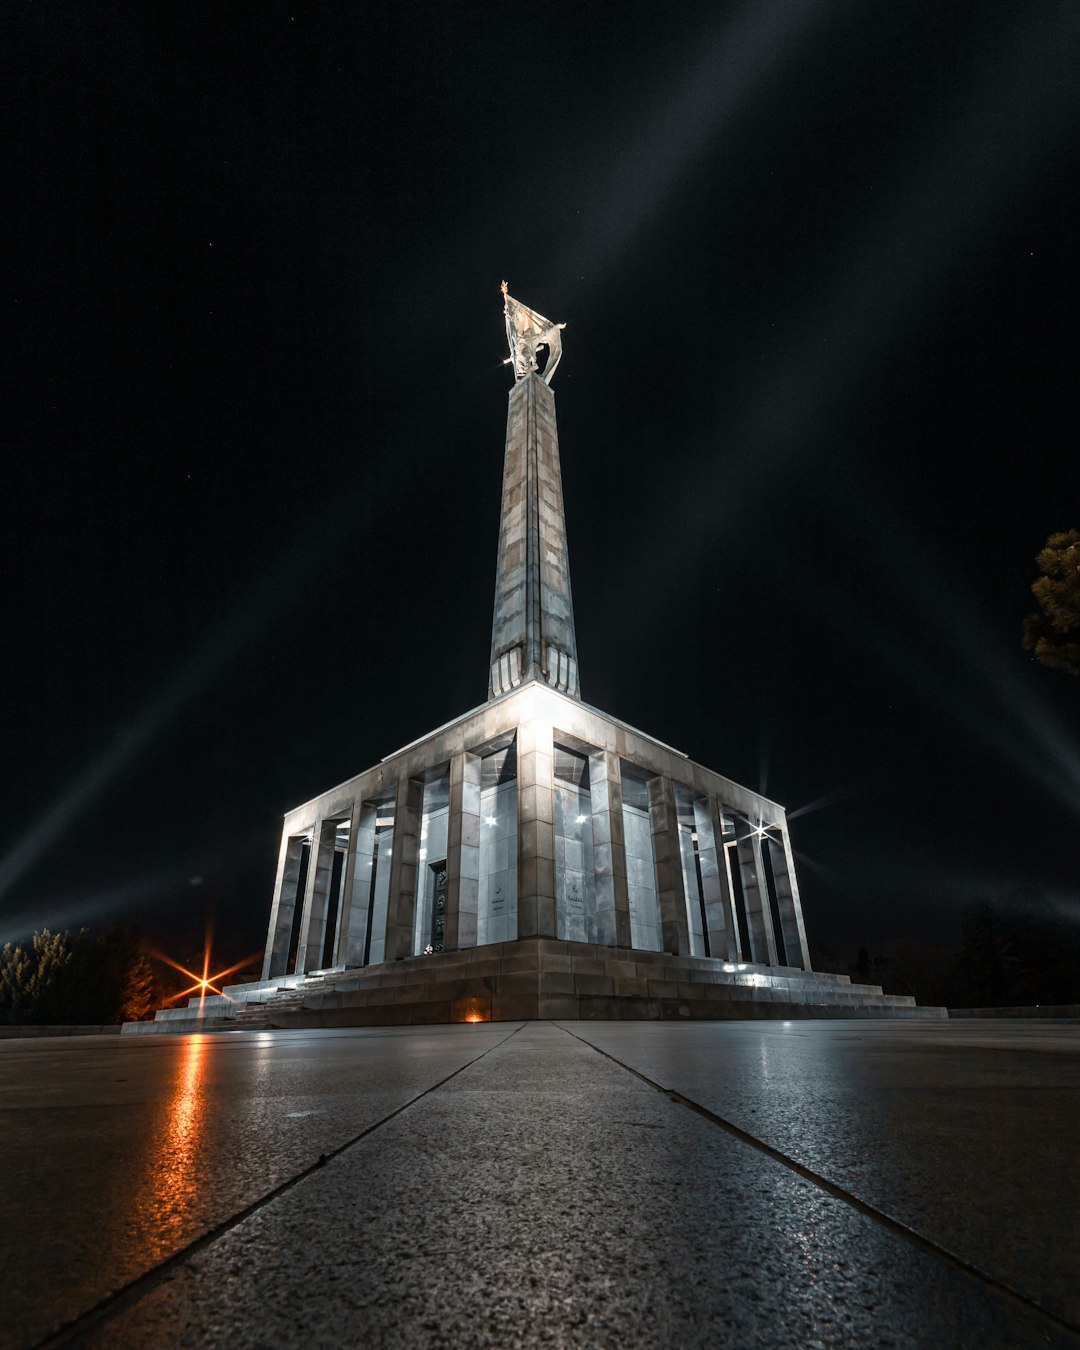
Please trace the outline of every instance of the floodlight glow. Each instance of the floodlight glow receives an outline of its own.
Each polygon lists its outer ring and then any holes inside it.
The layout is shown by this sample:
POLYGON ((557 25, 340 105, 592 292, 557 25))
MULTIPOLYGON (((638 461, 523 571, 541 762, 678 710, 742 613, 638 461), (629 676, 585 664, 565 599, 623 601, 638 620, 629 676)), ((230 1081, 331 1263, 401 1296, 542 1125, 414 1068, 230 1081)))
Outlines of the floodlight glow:
POLYGON ((172 1003, 182 998, 197 994, 200 998, 200 1008, 207 993, 225 997, 231 1002, 235 1001, 218 985, 224 978, 257 961, 258 955, 250 956, 231 966, 210 974, 210 946, 208 938, 204 946, 203 971, 201 975, 190 970, 157 949, 148 949, 148 955, 183 974, 193 981, 190 986, 175 994, 169 996, 165 1003, 172 1003))
POLYGON ((796 809, 787 811, 787 817, 789 821, 797 817, 815 812, 846 800, 855 795, 854 785, 834 789, 796 809))

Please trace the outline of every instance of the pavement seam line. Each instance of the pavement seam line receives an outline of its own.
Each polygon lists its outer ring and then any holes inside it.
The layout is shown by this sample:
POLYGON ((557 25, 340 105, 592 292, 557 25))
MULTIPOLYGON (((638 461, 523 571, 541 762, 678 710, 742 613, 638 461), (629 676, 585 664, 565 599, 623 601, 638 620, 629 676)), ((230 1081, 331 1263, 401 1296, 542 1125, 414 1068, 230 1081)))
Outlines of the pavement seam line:
POLYGON ((920 1233, 914 1229, 737 1125, 674 1089, 666 1088, 635 1068, 559 1023, 554 1023, 565 1033, 632 1075, 676 1104, 687 1108, 734 1137, 870 1219, 916 1248, 957 1269, 1074 1334, 1080 1333, 1080 1327, 1021 1292, 1005 1281, 920 1233))
POLYGON ((345 1142, 326 1153, 320 1154, 317 1160, 150 1268, 108 1294, 91 1307, 30 1345, 29 1350, 43 1350, 64 1345, 137 1303, 148 1294, 168 1280, 176 1269, 259 1211, 323 1168, 329 1163, 505 1044, 523 1029, 525 1023, 521 1023, 495 1043, 345 1142))

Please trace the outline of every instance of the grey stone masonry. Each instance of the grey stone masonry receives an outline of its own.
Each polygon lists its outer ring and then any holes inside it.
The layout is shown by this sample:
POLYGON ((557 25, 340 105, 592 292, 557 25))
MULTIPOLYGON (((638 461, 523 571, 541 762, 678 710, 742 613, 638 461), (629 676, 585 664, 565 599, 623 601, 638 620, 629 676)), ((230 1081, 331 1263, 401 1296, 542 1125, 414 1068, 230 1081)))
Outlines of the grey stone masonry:
POLYGON ((284 832, 281 843, 269 929, 269 936, 265 962, 266 969, 274 967, 284 971, 288 957, 289 945, 296 905, 304 899, 296 894, 304 842, 303 836, 284 832))
POLYGON ((639 897, 651 892, 659 926, 658 946, 672 956, 690 953, 687 907, 679 849, 677 800, 693 801, 708 952, 712 958, 748 962, 774 969, 809 969, 802 916, 783 807, 694 763, 682 753, 535 679, 399 750, 365 772, 287 813, 263 971, 264 979, 315 973, 321 968, 414 958, 423 948, 415 923, 424 864, 422 839, 425 783, 444 775, 448 784, 445 955, 492 942, 480 932, 481 886, 491 884, 480 858, 482 833, 495 823, 481 814, 481 764, 492 746, 516 745, 516 829, 502 847, 503 883, 513 888, 519 940, 560 938, 554 760, 562 746, 587 759, 587 796, 580 802, 591 833, 587 903, 593 907, 597 943, 633 953, 652 945, 650 924, 635 937, 629 881, 632 861, 639 897), (632 768, 635 783, 648 782, 648 858, 628 856, 623 798, 632 768), (380 851, 382 907, 375 904, 373 853, 377 801, 385 803, 389 828, 380 851), (311 849, 306 884, 299 895, 302 848, 311 849), (784 949, 779 952, 771 916, 777 912, 784 949), (750 951, 740 949, 740 924, 750 933, 750 951), (347 854, 339 873, 334 872, 334 849, 347 854), (296 932, 296 959, 289 963, 291 933, 296 932), (769 866, 764 866, 763 836, 768 835, 769 866))
POLYGON ((745 910, 749 930, 752 961, 775 965, 777 957, 773 924, 767 897, 764 893, 764 874, 760 834, 755 833, 738 841, 737 857, 745 900, 745 910))
MULTIPOLYGON (((722 826, 715 798, 695 800, 694 805, 695 822, 699 838, 701 877, 709 949, 712 956, 724 956, 733 961, 743 960, 727 858, 722 843, 722 826)), ((810 968, 807 959, 802 967, 810 968)))
POLYGON ((477 945, 479 850, 480 759, 473 754, 457 753, 451 760, 447 871, 447 904, 445 938, 445 951, 477 945))
POLYGON ((555 856, 553 813, 553 729, 550 721, 541 716, 529 718, 520 725, 517 732, 519 786, 518 821, 518 936, 555 938, 556 934, 555 856))
POLYGON ((423 790, 422 783, 407 773, 398 779, 395 804, 395 839, 390 876, 390 893, 386 935, 386 953, 388 960, 411 955, 412 948, 420 827, 420 814, 423 790))
POLYGON ((590 754, 590 777, 598 937, 606 946, 631 947, 628 886, 622 808, 619 755, 611 749, 602 749, 590 754))
POLYGON ((650 779, 649 787, 651 824, 663 944, 664 951, 674 954, 688 954, 690 950, 685 897, 679 847, 677 818, 672 780, 666 774, 650 779))
MULTIPOLYGON (((487 1018, 793 1016, 796 1007, 912 1010, 910 1000, 885 1000, 879 991, 858 993, 812 974, 792 848, 783 806, 690 760, 686 754, 581 701, 554 395, 526 361, 509 393, 496 585, 487 701, 285 815, 262 976, 269 993, 251 1017, 281 1026, 454 1021, 470 1013, 487 1018)), ((199 1015, 234 1021, 241 994, 219 1006, 206 1000, 199 1015)), ((161 1019, 172 1026, 192 1020, 190 1012, 169 1009, 161 1019)), ((540 334, 551 352, 555 325, 540 334)))
POLYGON ((779 838, 769 838, 763 846, 768 849, 778 898, 778 908, 786 955, 785 964, 792 967, 809 968, 810 963, 804 921, 799 896, 790 838, 786 832, 779 838))
POLYGON ((570 582, 554 393, 538 374, 518 379, 509 395, 496 587, 488 688, 489 699, 504 694, 533 678, 573 697, 579 697, 577 653, 570 582))
POLYGON ((335 822, 320 818, 314 832, 312 861, 309 866, 296 969, 297 973, 319 968, 324 944, 329 891, 334 855, 335 822))
POLYGON ((848 977, 666 953, 615 949, 595 944, 532 938, 346 970, 227 988, 223 996, 191 1001, 188 1007, 162 1010, 153 1022, 126 1023, 124 1033, 141 1035, 221 1029, 417 1025, 455 1022, 551 1019, 656 1020, 778 1019, 844 1017, 944 1019, 945 1008, 917 1007, 912 997, 885 995, 878 986, 852 984, 848 977))
POLYGON ((354 802, 351 818, 350 840, 342 892, 342 906, 340 922, 341 943, 335 958, 343 964, 355 966, 363 964, 370 898, 371 863, 375 834, 376 808, 372 805, 359 799, 354 802))

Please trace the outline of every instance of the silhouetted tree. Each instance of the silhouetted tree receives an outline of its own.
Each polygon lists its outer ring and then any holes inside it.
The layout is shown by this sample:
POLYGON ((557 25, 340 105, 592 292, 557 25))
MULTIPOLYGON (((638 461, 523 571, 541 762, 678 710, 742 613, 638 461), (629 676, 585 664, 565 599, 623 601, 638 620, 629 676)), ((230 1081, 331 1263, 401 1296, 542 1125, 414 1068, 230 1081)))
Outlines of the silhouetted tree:
POLYGON ((155 977, 136 932, 129 928, 118 928, 97 937, 85 929, 74 935, 43 930, 21 945, 7 944, 0 952, 0 1022, 27 1025, 108 1025, 144 1017, 159 1000, 155 977))
POLYGON ((1006 1005, 1006 984, 1000 927, 1000 915, 988 901, 980 899, 969 902, 961 916, 961 943, 953 985, 952 1003, 956 1006, 973 1007, 993 1007, 1006 1005))
POLYGON ((84 941, 78 953, 82 990, 81 1021, 108 1024, 143 1018, 160 1000, 156 979, 137 931, 130 927, 118 926, 107 933, 84 941))
POLYGON ((940 945, 920 939, 902 937, 888 943, 885 956, 875 959, 874 982, 879 982, 886 993, 914 996, 918 1004, 924 1006, 946 1006, 948 1002, 948 980, 956 959, 950 945, 940 945))
POLYGON ((970 901, 961 918, 961 943, 950 991, 951 1006, 987 1007, 1074 1004, 1080 1001, 1080 929, 1037 889, 1021 886, 993 905, 985 900, 970 901))
POLYGON ((1044 548, 1035 559, 1042 573, 1031 587, 1041 611, 1024 621, 1023 644, 1043 664, 1076 675, 1080 674, 1080 530, 1051 534, 1044 548))
POLYGON ((849 974, 849 962, 828 945, 817 942, 813 936, 808 936, 808 947, 811 965, 815 972, 824 973, 849 974))
POLYGON ((63 1003, 72 980, 70 969, 75 959, 76 940, 69 932, 57 933, 45 930, 34 934, 29 944, 6 944, 0 953, 0 1018, 11 1024, 46 1023, 55 1020, 53 1015, 63 1003))

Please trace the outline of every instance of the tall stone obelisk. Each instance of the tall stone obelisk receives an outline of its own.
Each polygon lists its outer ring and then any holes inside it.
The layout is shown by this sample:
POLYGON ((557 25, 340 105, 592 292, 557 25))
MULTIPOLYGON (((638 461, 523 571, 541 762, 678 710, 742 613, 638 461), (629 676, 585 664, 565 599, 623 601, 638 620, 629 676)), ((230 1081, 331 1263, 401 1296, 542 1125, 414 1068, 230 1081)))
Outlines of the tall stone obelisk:
POLYGON ((233 1010, 243 1001, 264 1002, 263 1025, 383 1025, 496 1020, 917 1015, 913 1001, 812 971, 785 808, 581 700, 552 376, 562 357, 562 327, 512 298, 503 282, 504 311, 514 382, 509 398, 488 700, 286 813, 261 983, 200 1000, 198 1011, 162 1009, 155 1030, 206 1030, 208 1018, 238 1026, 233 1010))
POLYGON ((489 676, 489 698, 497 697, 534 678, 562 692, 580 699, 576 641, 572 603, 555 404, 549 382, 561 356, 561 328, 509 296, 505 281, 503 287, 508 340, 516 379, 509 395, 496 587, 489 676), (538 372, 537 351, 548 350, 544 373, 538 372))

